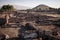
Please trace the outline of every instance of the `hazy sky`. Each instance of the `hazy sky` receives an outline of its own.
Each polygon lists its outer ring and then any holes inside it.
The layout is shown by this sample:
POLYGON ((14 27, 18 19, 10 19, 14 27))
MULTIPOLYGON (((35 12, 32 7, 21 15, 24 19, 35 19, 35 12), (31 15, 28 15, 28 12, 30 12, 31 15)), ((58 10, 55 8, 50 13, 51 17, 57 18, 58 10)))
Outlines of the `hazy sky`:
POLYGON ((34 7, 40 4, 44 4, 49 6, 52 7, 59 8, 60 6, 60 0, 0 0, 0 5, 9 4, 16 5, 20 5, 30 7, 34 7))

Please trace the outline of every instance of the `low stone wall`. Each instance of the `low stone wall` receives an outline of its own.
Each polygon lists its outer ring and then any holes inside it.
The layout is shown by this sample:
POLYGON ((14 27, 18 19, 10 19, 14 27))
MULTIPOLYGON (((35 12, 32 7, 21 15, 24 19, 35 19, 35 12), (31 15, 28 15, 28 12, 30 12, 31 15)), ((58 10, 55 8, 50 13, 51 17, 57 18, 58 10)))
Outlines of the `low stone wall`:
POLYGON ((14 37, 18 37, 18 32, 19 28, 0 28, 0 32, 4 34, 7 34, 10 38, 14 37))

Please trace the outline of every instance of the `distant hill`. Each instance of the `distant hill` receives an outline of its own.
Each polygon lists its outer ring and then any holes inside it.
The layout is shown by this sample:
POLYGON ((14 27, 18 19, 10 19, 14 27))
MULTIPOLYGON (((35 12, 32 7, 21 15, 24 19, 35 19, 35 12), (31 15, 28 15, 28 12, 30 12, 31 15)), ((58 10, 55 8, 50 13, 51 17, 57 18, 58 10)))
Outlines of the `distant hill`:
MULTIPOLYGON (((31 8, 30 7, 18 5, 13 5, 15 9, 19 10, 23 10, 31 8)), ((0 5, 0 9, 2 6, 4 5, 0 5)))

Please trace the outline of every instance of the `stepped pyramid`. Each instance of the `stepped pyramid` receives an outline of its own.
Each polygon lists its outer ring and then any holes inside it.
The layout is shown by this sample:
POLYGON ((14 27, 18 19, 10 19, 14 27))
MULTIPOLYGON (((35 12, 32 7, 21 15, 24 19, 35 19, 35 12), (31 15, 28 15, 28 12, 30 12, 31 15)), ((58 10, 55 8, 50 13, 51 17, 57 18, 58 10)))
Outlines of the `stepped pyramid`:
POLYGON ((33 10, 48 10, 52 7, 50 7, 46 5, 43 4, 39 5, 33 8, 33 10))

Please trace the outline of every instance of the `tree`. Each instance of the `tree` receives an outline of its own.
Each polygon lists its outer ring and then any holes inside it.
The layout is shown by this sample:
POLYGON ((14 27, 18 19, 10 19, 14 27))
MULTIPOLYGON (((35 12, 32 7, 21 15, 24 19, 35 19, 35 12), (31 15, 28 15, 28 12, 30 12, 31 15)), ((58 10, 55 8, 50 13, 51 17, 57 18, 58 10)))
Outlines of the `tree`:
POLYGON ((53 22, 53 25, 60 27, 60 19, 58 19, 58 20, 53 22))
POLYGON ((29 24, 31 23, 26 23, 25 25, 25 29, 28 30, 37 30, 32 26, 34 25, 29 24))
POLYGON ((8 4, 9 5, 4 5, 1 7, 1 11, 10 11, 14 10, 14 7, 13 6, 8 4))
MULTIPOLYGON (((15 10, 14 9, 13 5, 3 5, 0 10, 0 12, 10 13, 8 12, 12 13, 10 12, 15 10)), ((0 26, 3 25, 7 22, 8 24, 8 19, 9 16, 8 15, 10 14, 7 14, 5 15, 7 19, 6 20, 4 19, 0 19, 0 26), (7 16, 8 16, 8 17, 7 17, 7 16)))
POLYGON ((2 18, 0 18, 0 26, 4 25, 6 23, 6 19, 2 18))

